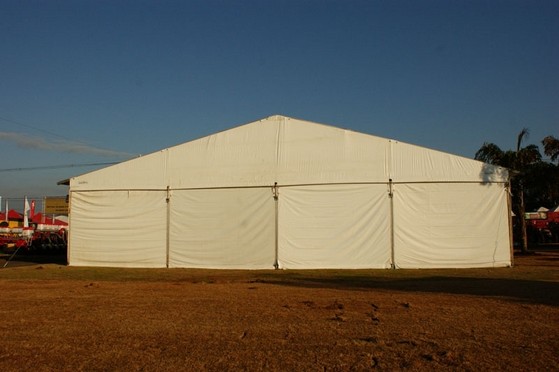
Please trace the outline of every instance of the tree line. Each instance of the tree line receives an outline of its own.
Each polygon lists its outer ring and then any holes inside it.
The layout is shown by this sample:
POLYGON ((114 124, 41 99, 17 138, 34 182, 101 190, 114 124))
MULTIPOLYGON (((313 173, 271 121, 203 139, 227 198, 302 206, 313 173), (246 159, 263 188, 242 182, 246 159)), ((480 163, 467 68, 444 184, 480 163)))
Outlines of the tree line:
POLYGON ((493 143, 484 143, 475 155, 475 159, 488 163, 508 168, 511 176, 512 202, 512 208, 516 217, 514 227, 514 238, 524 253, 528 251, 528 235, 526 222, 524 218, 526 211, 533 211, 542 206, 553 208, 559 206, 559 139, 551 135, 544 138, 541 142, 543 146, 544 155, 548 156, 548 159, 544 159, 538 146, 534 144, 523 145, 529 134, 528 129, 523 128, 518 135, 515 149, 503 150, 493 143))

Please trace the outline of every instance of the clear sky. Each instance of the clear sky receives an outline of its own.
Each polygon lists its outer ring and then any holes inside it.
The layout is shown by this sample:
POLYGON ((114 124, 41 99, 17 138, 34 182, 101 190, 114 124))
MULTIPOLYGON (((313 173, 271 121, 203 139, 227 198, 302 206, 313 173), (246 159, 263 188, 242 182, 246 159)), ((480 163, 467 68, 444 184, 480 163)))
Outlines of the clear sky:
POLYGON ((27 196, 66 195, 67 188, 55 182, 99 168, 80 164, 117 162, 139 154, 145 154, 275 114, 279 114, 337 126, 472 158, 483 142, 494 142, 505 150, 514 148, 517 133, 526 126, 530 131, 528 142, 540 145, 546 135, 559 136, 559 1, 373 0, 252 0, 148 1, 0 0, 0 196, 11 198, 27 196))

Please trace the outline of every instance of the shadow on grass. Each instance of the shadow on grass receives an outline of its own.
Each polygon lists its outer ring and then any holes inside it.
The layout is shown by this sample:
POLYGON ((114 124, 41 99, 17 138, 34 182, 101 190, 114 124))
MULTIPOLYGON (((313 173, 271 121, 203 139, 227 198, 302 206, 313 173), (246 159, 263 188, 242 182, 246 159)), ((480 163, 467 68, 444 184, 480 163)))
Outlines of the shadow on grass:
MULTIPOLYGON (((389 270, 374 270, 256 270, 168 269, 80 268, 70 268, 40 274, 43 278, 50 274, 57 278, 62 274, 66 279, 74 279, 124 281, 166 281, 192 283, 261 283, 282 286, 304 288, 326 288, 344 290, 374 290, 397 291, 404 293, 447 294, 479 296, 525 303, 559 306, 559 269, 558 264, 559 252, 540 252, 515 260, 517 268, 479 269, 389 270)), ((66 265, 66 253, 48 254, 17 254, 7 267, 49 264, 66 265)), ((5 262, 7 255, 0 255, 0 268, 5 262)), ((21 272, 26 276, 30 272, 21 272)))
POLYGON ((362 290, 373 289, 419 293, 436 293, 493 297, 534 304, 540 304, 554 306, 559 306, 559 283, 553 282, 516 279, 486 278, 456 277, 434 276, 430 277, 407 279, 388 279, 343 277, 329 278, 301 277, 285 280, 265 279, 260 282, 277 285, 312 288, 326 288, 348 290, 362 290))
POLYGON ((0 254, 0 268, 4 267, 7 261, 9 261, 5 267, 15 267, 35 265, 42 264, 51 264, 66 265, 67 262, 66 253, 64 250, 59 252, 44 252, 40 253, 34 252, 18 252, 14 255, 10 254, 0 254))

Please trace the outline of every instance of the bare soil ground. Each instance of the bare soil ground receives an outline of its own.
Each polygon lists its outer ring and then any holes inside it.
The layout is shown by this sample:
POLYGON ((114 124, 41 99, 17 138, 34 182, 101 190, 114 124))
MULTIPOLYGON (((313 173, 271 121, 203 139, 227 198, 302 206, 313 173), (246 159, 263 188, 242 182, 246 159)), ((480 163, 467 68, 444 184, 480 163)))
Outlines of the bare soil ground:
POLYGON ((551 251, 516 257, 514 268, 460 270, 256 271, 106 269, 69 267, 58 264, 15 262, 0 270, 0 370, 72 371, 143 370, 151 371, 182 370, 362 371, 369 370, 479 370, 534 371, 559 370, 559 251, 551 251))

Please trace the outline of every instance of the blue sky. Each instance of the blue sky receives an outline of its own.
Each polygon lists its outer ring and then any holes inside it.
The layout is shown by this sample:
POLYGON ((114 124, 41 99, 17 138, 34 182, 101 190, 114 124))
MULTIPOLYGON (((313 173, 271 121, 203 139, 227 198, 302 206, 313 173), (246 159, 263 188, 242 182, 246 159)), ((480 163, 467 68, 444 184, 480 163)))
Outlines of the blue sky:
POLYGON ((540 144, 545 135, 559 136, 559 1, 465 1, 452 0, 398 1, 308 0, 176 1, 50 1, 0 0, 0 181, 0 195, 9 198, 66 194, 66 189, 55 182, 96 169, 78 165, 120 161, 138 154, 145 154, 275 114, 324 123, 444 151, 471 158, 485 141, 494 142, 504 149, 514 148, 516 135, 524 126, 530 129, 529 143, 540 144), (58 169, 13 170, 9 169, 50 167, 59 165, 76 165, 58 169))

